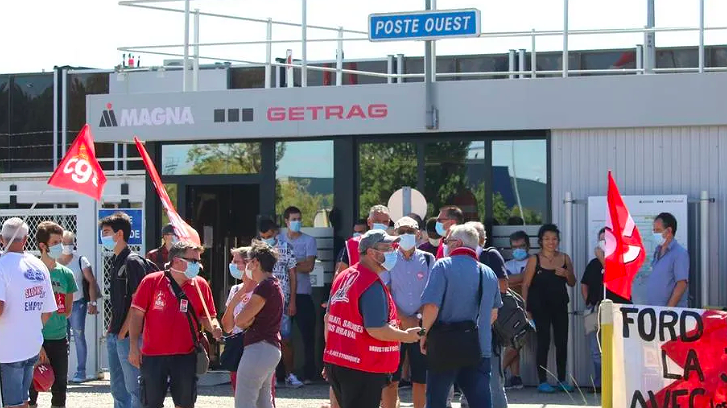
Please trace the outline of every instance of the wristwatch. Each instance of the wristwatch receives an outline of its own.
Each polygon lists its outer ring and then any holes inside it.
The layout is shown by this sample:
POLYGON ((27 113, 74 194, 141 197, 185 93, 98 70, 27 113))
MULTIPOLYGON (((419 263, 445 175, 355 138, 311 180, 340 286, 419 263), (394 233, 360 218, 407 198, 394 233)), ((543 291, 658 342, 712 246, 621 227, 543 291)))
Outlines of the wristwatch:
POLYGON ((96 301, 92 301, 87 303, 89 304, 87 305, 92 306, 97 306, 97 302, 96 301))

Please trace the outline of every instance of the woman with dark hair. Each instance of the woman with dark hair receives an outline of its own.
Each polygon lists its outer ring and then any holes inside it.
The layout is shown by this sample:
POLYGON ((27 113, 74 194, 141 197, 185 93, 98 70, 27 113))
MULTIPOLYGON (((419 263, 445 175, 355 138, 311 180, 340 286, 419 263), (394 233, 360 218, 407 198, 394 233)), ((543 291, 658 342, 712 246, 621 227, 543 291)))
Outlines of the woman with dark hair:
POLYGON ((526 266, 522 289, 523 297, 526 303, 526 309, 535 323, 537 335, 537 360, 539 381, 538 392, 552 393, 557 390, 547 382, 547 361, 549 353, 551 326, 553 330, 556 353, 557 377, 558 381, 557 388, 569 392, 574 388, 566 382, 566 370, 568 329, 568 310, 569 296, 565 285, 573 287, 576 281, 571 260, 567 254, 558 251, 560 240, 560 232, 555 224, 544 224, 538 232, 538 241, 540 248, 540 252, 530 257, 526 266))

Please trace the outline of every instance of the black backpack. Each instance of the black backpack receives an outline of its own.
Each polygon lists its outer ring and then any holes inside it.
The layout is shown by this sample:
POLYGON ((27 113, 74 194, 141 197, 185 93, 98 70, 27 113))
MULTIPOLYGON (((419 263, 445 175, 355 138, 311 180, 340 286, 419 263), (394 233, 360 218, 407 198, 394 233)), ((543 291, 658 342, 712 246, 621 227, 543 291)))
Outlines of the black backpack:
POLYGON ((499 344, 505 346, 511 347, 518 350, 524 346, 527 334, 531 332, 535 332, 535 328, 531 325, 524 307, 524 302, 521 296, 509 288, 507 293, 501 293, 503 305, 499 310, 497 319, 493 325, 493 330, 499 344))
POLYGON ((123 278, 125 281, 125 298, 131 297, 129 296, 134 294, 128 292, 131 292, 128 283, 128 276, 126 272, 127 263, 133 258, 139 258, 144 267, 145 275, 155 272, 160 271, 157 265, 152 261, 132 251, 127 257, 124 263, 121 267, 118 272, 118 276, 123 278))

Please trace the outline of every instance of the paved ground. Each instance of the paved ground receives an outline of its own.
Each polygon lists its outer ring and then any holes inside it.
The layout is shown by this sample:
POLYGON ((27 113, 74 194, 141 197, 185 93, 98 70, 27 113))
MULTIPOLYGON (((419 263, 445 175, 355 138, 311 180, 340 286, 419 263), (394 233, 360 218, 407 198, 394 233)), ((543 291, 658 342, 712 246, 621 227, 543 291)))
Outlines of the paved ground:
MULTIPOLYGON (((582 395, 577 392, 570 395, 562 393, 550 395, 538 394, 532 387, 517 391, 508 391, 508 397, 511 408, 536 408, 576 406, 599 406, 601 401, 593 394, 582 395)), ((69 385, 69 392, 66 407, 71 408, 113 408, 113 403, 110 394, 108 381, 95 381, 77 385, 69 385)), ((328 387, 324 384, 314 384, 296 390, 290 389, 279 389, 277 393, 277 408, 320 408, 328 399, 328 387)), ((200 387, 196 408, 220 408, 233 406, 231 386, 227 385, 200 387)), ((411 407, 411 399, 410 390, 401 390, 402 407, 411 407)), ((42 393, 39 399, 39 408, 50 408, 50 393, 42 393)), ((164 407, 173 407, 172 400, 168 398, 164 407)), ((459 408, 459 404, 455 403, 453 408, 459 408)))

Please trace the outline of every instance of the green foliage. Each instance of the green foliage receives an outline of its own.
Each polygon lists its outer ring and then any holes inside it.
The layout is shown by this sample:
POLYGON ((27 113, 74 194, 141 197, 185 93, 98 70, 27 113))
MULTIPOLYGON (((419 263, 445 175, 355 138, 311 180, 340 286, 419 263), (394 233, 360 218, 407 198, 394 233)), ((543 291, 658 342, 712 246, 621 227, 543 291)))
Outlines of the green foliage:
POLYGON ((368 212, 371 207, 378 204, 386 205, 391 194, 403 186, 417 187, 417 164, 416 145, 412 143, 364 143, 359 146, 360 170, 360 194, 359 209, 360 217, 364 218, 368 216, 368 212))
POLYGON ((260 143, 215 143, 211 144, 195 144, 187 151, 187 160, 193 164, 190 174, 255 174, 261 172, 261 160, 260 143))
POLYGON ((290 206, 298 207, 302 213, 302 226, 309 227, 313 226, 313 222, 316 214, 320 209, 330 209, 333 202, 333 194, 313 194, 308 191, 310 183, 310 179, 300 179, 296 180, 288 179, 280 179, 276 181, 276 213, 282 215, 285 209, 290 206))

